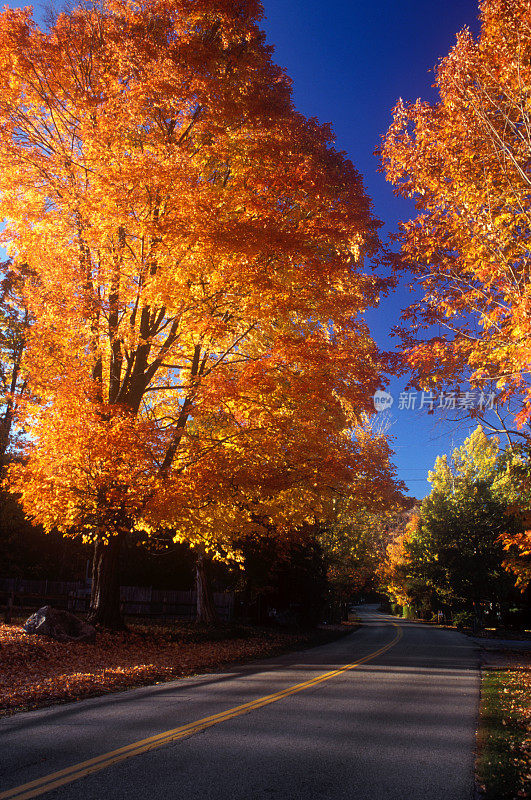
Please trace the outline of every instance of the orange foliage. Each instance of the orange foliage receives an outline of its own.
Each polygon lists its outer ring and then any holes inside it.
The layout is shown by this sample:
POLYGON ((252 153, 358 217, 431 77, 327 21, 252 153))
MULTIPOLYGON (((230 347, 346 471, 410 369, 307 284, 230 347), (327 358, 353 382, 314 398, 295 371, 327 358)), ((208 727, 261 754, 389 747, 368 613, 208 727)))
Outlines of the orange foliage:
POLYGON ((282 651, 330 640, 344 631, 300 633, 244 628, 227 631, 226 640, 202 641, 200 632, 191 630, 186 624, 147 631, 138 625, 126 634, 98 631, 95 644, 77 643, 59 643, 45 637, 28 636, 20 626, 0 624, 0 645, 2 652, 0 671, 0 715, 61 702, 82 699, 128 688, 216 670, 227 664, 275 655, 282 651))
POLYGON ((29 460, 11 469, 11 488, 19 493, 26 512, 49 529, 107 537, 136 528, 149 533, 161 526, 172 526, 180 539, 205 543, 218 556, 230 549, 230 536, 260 515, 269 516, 280 530, 324 513, 325 496, 340 485, 371 505, 395 489, 385 439, 371 436, 362 424, 379 381, 381 358, 360 315, 377 301, 387 282, 365 272, 362 259, 378 249, 377 223, 354 166, 332 147, 330 130, 294 112, 287 76, 273 64, 258 25, 260 10, 257 2, 150 0, 140 5, 122 0, 108 0, 62 13, 48 32, 39 31, 28 10, 5 9, 0 16, 0 212, 8 220, 2 237, 16 264, 30 263, 33 278, 26 282, 26 300, 34 320, 23 366, 39 403, 26 404, 24 423, 30 437, 29 460))
POLYGON ((505 550, 509 553, 503 564, 504 567, 512 572, 516 575, 516 585, 520 587, 524 592, 531 582, 531 530, 526 530, 521 532, 508 534, 503 534, 500 538, 505 550))
POLYGON ((477 42, 466 28, 457 35, 457 43, 436 71, 440 102, 432 106, 419 100, 410 106, 400 101, 394 111, 394 120, 384 140, 382 154, 387 176, 402 196, 415 197, 419 215, 402 226, 403 258, 424 290, 424 299, 404 312, 407 326, 402 332, 406 346, 406 360, 421 386, 449 383, 464 375, 480 386, 494 381, 501 401, 512 395, 523 403, 516 422, 522 426, 531 416, 531 389, 529 383, 531 324, 529 285, 530 268, 531 110, 528 93, 531 80, 531 20, 528 0, 484 0, 480 3, 481 31, 477 42), (430 332, 431 325, 438 325, 438 336, 430 332))

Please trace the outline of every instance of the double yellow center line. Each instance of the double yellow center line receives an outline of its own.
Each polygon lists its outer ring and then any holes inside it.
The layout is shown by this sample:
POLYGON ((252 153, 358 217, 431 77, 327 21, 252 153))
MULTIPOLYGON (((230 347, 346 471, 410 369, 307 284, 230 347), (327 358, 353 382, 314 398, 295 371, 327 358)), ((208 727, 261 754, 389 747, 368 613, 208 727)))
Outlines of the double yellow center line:
POLYGON ((124 760, 180 739, 186 738, 215 725, 274 703, 284 698, 318 685, 377 657, 392 648, 402 637, 402 631, 396 624, 392 623, 396 629, 394 637, 388 644, 354 662, 323 674, 308 681, 294 685, 285 689, 217 714, 181 726, 133 743, 24 784, 1 793, 0 800, 28 800, 103 769, 124 760))

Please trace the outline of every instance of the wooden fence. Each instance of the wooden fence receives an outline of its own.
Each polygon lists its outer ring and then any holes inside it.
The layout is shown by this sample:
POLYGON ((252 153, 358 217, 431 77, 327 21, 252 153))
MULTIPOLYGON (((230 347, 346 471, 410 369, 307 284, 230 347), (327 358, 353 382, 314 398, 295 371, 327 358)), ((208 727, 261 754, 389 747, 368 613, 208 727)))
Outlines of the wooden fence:
MULTIPOLYGON (((46 604, 59 608, 82 613, 88 611, 90 596, 90 585, 83 581, 54 581, 13 578, 0 579, 0 605, 31 613, 46 604)), ((120 597, 123 613, 127 616, 139 616, 166 619, 172 618, 193 619, 196 612, 196 591, 158 590, 150 587, 120 586, 120 597)), ((234 592, 218 593, 214 592, 214 603, 220 619, 227 621, 232 620, 234 615, 234 592)))

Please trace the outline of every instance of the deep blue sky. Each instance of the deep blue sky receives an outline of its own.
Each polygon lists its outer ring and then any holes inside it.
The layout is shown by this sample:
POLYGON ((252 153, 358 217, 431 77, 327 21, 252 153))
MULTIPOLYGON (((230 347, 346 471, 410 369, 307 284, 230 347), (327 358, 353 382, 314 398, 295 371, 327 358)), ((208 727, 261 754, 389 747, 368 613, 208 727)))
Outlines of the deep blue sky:
MULTIPOLYGON (((375 2, 351 0, 263 0, 266 14, 264 25, 269 43, 275 46, 274 60, 285 69, 293 81, 294 100, 298 110, 323 122, 331 122, 336 135, 338 149, 345 150, 363 177, 368 195, 372 198, 376 215, 384 222, 383 237, 396 230, 398 221, 407 219, 415 211, 412 203, 395 197, 391 186, 377 170, 378 162, 373 154, 391 121, 391 111, 398 98, 436 101, 433 68, 454 44, 456 34, 464 25, 478 32, 478 3, 474 0, 382 0, 375 2)), ((396 400, 389 418, 399 477, 405 481, 412 496, 423 497, 431 488, 425 479, 438 454, 450 452, 476 427, 476 423, 460 425, 445 423, 440 415, 397 409, 398 396, 408 383, 406 377, 391 382, 391 391, 396 400)), ((389 331, 398 321, 401 309, 412 300, 404 286, 368 315, 374 338, 383 349, 394 349, 396 341, 389 338, 389 331)))
MULTIPOLYGON (((284 68, 292 79, 296 108, 307 116, 315 116, 322 122, 331 122, 336 135, 338 149, 345 150, 363 177, 367 192, 374 202, 375 213, 384 222, 383 237, 395 231, 399 220, 408 218, 414 211, 412 204, 394 197, 392 188, 377 171, 378 163, 373 153, 391 120, 391 111, 398 98, 436 100, 437 94, 431 87, 434 80, 433 68, 452 46, 457 32, 465 25, 477 32, 478 9, 476 0, 381 0, 373 2, 354 0, 263 0, 266 14, 263 25, 270 43, 275 47, 275 61, 284 68)), ((422 497, 431 489, 425 478, 437 455, 457 447, 476 424, 458 427, 444 422, 440 416, 397 409, 398 394, 405 388, 407 378, 391 381, 391 391, 395 398, 394 409, 389 417, 399 476, 407 483, 411 495, 422 497)), ((398 322, 401 309, 411 301, 404 284, 368 316, 374 338, 383 349, 392 349, 396 343, 388 337, 391 327, 398 322)), ((44 3, 35 3, 35 17, 40 17, 44 3)), ((9 5, 15 7, 26 3, 10 0, 9 5)))

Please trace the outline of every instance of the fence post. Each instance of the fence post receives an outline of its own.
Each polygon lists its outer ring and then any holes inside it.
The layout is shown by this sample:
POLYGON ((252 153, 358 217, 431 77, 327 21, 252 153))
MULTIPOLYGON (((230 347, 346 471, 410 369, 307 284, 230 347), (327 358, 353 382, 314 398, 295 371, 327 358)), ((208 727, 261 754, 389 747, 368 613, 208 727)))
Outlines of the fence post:
POLYGON ((9 596, 8 595, 6 607, 4 615, 4 619, 5 623, 10 624, 12 620, 12 612, 14 597, 14 593, 13 590, 9 596))

